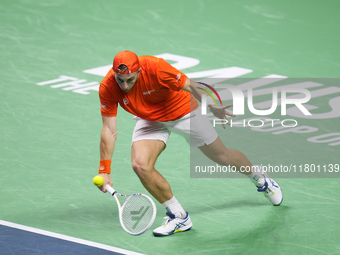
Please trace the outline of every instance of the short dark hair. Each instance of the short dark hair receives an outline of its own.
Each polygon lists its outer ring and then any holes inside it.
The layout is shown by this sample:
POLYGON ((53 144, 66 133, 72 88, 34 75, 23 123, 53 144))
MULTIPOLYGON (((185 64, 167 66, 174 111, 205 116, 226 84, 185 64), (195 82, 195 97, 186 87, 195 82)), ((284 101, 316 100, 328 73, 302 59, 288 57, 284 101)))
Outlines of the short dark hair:
POLYGON ((118 70, 123 71, 121 72, 128 71, 128 67, 126 65, 122 64, 120 66, 119 64, 118 70))

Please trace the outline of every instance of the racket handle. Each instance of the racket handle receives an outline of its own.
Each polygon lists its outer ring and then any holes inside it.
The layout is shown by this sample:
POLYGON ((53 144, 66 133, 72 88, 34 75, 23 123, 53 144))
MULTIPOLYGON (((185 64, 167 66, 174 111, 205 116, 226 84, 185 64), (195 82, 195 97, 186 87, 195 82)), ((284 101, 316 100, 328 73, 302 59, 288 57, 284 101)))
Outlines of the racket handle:
POLYGON ((115 191, 116 192, 111 186, 107 184, 106 186, 106 190, 112 195, 114 195, 115 191))

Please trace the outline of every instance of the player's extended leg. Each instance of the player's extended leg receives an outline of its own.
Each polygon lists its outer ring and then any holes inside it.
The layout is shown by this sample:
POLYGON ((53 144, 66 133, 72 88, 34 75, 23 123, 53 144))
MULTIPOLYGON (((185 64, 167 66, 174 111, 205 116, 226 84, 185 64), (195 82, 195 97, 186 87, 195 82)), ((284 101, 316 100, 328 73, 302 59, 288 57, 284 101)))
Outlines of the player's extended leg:
MULTIPOLYGON (((235 166, 239 172, 241 167, 248 167, 248 169, 252 169, 252 165, 251 163, 246 157, 243 153, 237 150, 231 149, 226 148, 219 137, 217 137, 217 139, 209 145, 205 144, 202 146, 198 147, 206 156, 215 162, 221 165, 228 166, 228 165, 235 166)), ((247 172, 245 171, 240 172, 247 175, 251 175, 251 171, 247 172)))
POLYGON ((260 167, 254 167, 251 163, 241 151, 226 148, 218 136, 217 139, 209 145, 205 144, 199 148, 206 156, 215 162, 221 165, 228 166, 236 166, 237 170, 244 174, 248 176, 253 183, 258 187, 258 191, 263 192, 267 198, 271 201, 273 205, 280 205, 282 202, 282 192, 280 187, 273 179, 269 178, 267 174, 263 172, 260 167), (247 169, 248 166, 249 171, 241 171, 247 169), (256 168, 257 172, 254 171, 256 168), (243 169, 240 168, 243 167, 243 169))
POLYGON ((132 166, 135 172, 144 186, 153 196, 155 198, 167 208, 167 215, 166 220, 163 225, 152 232, 156 236, 166 236, 181 231, 185 231, 191 229, 192 225, 189 215, 184 210, 172 193, 169 183, 165 179, 154 167, 156 161, 158 157, 165 148, 165 143, 160 140, 140 140, 133 143, 131 156, 132 160, 132 166))

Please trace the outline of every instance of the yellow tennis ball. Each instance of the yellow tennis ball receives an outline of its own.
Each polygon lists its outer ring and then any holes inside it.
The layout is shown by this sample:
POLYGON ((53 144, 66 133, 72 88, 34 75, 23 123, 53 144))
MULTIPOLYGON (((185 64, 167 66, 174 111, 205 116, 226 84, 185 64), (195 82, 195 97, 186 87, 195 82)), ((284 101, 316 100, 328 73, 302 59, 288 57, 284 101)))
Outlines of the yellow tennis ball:
POLYGON ((94 177, 93 180, 94 185, 96 185, 98 187, 102 186, 104 183, 104 178, 102 176, 98 175, 94 177))

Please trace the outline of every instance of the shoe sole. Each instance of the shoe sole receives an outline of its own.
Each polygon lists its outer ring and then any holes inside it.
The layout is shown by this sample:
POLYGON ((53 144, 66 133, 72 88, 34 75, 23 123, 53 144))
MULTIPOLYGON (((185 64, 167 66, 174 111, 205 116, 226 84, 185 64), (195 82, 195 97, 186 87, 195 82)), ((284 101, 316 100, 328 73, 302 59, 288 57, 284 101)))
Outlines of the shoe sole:
POLYGON ((283 201, 283 197, 281 201, 279 204, 272 204, 275 206, 280 206, 283 201))
POLYGON ((190 225, 186 226, 183 227, 169 233, 165 234, 158 233, 154 233, 152 234, 156 237, 160 237, 172 235, 179 232, 184 232, 188 231, 192 228, 193 224, 191 223, 190 225))
MULTIPOLYGON (((273 204, 271 205, 277 206, 281 205, 281 204, 283 201, 283 196, 281 200, 278 204, 274 204, 269 198, 269 197, 264 194, 264 196, 273 204)), ((281 192, 282 194, 282 191, 280 188, 281 192)))

